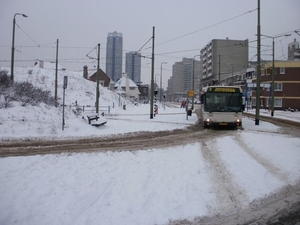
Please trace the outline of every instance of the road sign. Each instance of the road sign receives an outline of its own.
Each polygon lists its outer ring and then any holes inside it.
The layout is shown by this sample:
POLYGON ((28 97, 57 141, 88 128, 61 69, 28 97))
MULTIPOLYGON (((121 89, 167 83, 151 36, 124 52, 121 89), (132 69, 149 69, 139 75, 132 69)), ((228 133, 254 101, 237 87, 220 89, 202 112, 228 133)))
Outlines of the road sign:
POLYGON ((188 97, 193 97, 194 95, 194 91, 193 90, 189 90, 188 93, 188 97))
POLYGON ((63 87, 65 90, 67 88, 68 78, 67 76, 64 76, 64 80, 63 87))

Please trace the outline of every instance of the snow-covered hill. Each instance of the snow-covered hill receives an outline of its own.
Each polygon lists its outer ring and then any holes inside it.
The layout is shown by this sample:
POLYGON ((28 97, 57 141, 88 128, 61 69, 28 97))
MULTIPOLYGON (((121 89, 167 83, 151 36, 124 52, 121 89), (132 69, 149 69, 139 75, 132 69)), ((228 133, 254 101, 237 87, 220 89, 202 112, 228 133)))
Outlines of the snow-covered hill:
MULTIPOLYGON (((158 125, 154 123, 149 123, 149 116, 150 104, 135 106, 129 101, 119 96, 114 92, 100 85, 100 98, 99 102, 100 108, 100 113, 103 112, 105 116, 99 119, 108 123, 104 127, 98 128, 88 125, 86 114, 95 114, 96 90, 96 83, 83 78, 82 72, 76 72, 59 70, 58 75, 58 86, 57 90, 58 100, 60 104, 58 107, 50 106, 43 103, 35 106, 29 105, 24 105, 19 102, 9 102, 12 107, 6 108, 1 108, 0 121, 0 132, 1 140, 32 139, 58 139, 88 137, 104 136, 114 134, 122 134, 130 132, 143 131, 152 131, 182 128, 197 121, 196 116, 186 122, 183 110, 179 111, 183 114, 178 118, 174 117, 162 116, 156 119, 156 123, 158 120, 165 121, 172 121, 169 123, 165 123, 158 125), (106 116, 134 114, 140 114, 136 119, 138 122, 133 123, 127 120, 123 121, 108 121, 107 122, 106 116), (65 109, 64 113, 65 123, 64 130, 62 130, 62 119, 63 109, 62 105, 63 99, 63 82, 64 76, 68 76, 68 84, 65 90, 65 109), (121 106, 126 105, 126 110, 121 106), (148 126, 143 125, 147 121, 148 126)), ((55 90, 55 72, 54 68, 42 69, 37 67, 29 67, 15 68, 14 78, 15 82, 24 82, 26 81, 43 90, 48 91, 54 96, 55 90)), ((171 113, 172 109, 166 108, 163 113, 171 113)), ((10 71, 10 69, 1 67, 0 70, 10 71)))

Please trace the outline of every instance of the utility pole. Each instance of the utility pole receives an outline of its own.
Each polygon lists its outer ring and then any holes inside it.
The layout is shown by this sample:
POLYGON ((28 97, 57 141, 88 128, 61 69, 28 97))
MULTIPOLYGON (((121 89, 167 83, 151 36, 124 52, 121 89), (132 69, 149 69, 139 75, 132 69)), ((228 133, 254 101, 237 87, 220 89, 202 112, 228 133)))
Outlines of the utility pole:
POLYGON ((64 116, 65 101, 65 89, 67 88, 68 78, 67 76, 64 76, 63 91, 63 106, 62 121, 62 130, 64 130, 65 121, 64 116))
POLYGON ((260 51, 261 45, 260 40, 261 42, 261 37, 260 18, 260 0, 258 0, 258 16, 257 35, 257 68, 256 87, 256 108, 255 121, 255 125, 259 125, 259 121, 260 105, 260 86, 261 68, 261 56, 260 51))
POLYGON ((221 73, 221 55, 219 55, 219 71, 218 80, 218 84, 221 85, 221 78, 220 80, 221 73))
POLYGON ((98 49, 97 64, 97 80, 96 95, 96 112, 98 115, 99 111, 99 101, 100 95, 99 86, 100 70, 100 43, 98 43, 98 49))
POLYGON ((162 64, 167 64, 167 62, 161 62, 161 68, 160 81, 160 102, 162 102, 162 64))
POLYGON ((152 38, 152 57, 141 56, 139 57, 150 58, 151 60, 151 65, 152 63, 151 70, 151 75, 150 98, 150 119, 153 119, 154 103, 154 52, 155 34, 155 28, 153 25, 153 32, 152 36, 147 42, 147 43, 142 46, 135 54, 137 54, 152 38))
POLYGON ((272 91, 272 98, 271 113, 272 118, 274 115, 274 82, 275 70, 275 66, 274 51, 275 51, 274 49, 275 45, 274 47, 275 43, 274 45, 274 39, 273 37, 272 48, 273 48, 272 51, 272 87, 271 85, 272 91))
POLYGON ((152 45, 152 56, 151 61, 152 59, 151 75, 151 96, 150 113, 150 119, 153 119, 153 110, 154 104, 153 100, 154 96, 154 46, 155 40, 154 42, 155 36, 155 28, 153 25, 152 45))
POLYGON ((195 96, 194 87, 195 71, 195 57, 194 55, 193 62, 193 69, 192 84, 192 89, 193 93, 192 100, 192 105, 191 109, 193 110, 194 108, 194 94, 195 96))
MULTIPOLYGON (((55 77, 55 102, 57 102, 57 95, 58 81, 58 77, 57 79, 58 75, 58 45, 59 41, 57 38, 56 53, 56 62, 55 77)), ((57 104, 56 105, 57 107, 57 104)))

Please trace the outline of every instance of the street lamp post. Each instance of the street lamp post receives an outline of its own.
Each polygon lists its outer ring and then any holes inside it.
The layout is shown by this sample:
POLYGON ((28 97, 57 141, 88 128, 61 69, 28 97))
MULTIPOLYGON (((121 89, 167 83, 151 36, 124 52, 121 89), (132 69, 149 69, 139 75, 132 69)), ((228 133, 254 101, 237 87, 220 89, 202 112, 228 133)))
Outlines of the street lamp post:
POLYGON ((155 57, 154 53, 155 33, 155 28, 153 25, 152 45, 152 49, 151 66, 151 93, 150 110, 150 119, 153 119, 154 104, 153 100, 154 90, 154 66, 155 60, 154 56, 155 57))
POLYGON ((174 100, 174 94, 173 96, 174 92, 174 84, 173 86, 174 81, 174 77, 172 77, 172 103, 174 100))
POLYGON ((272 88, 271 93, 272 91, 271 96, 272 94, 271 99, 272 99, 271 104, 271 115, 273 118, 274 114, 274 88, 275 90, 274 85, 274 81, 275 77, 274 79, 275 71, 275 65, 274 52, 275 54, 274 45, 275 47, 274 39, 281 37, 286 37, 292 35, 290 34, 286 34, 273 37, 271 36, 261 34, 261 36, 268 37, 266 38, 271 38, 273 40, 272 43, 272 81, 271 90, 272 88))
POLYGON ((13 29, 12 44, 11 62, 11 80, 13 83, 14 79, 14 52, 15 48, 14 48, 15 32, 15 27, 16 21, 15 17, 18 15, 22 15, 24 17, 28 17, 27 15, 19 13, 15 13, 13 21, 13 29))
POLYGON ((230 63, 227 64, 232 66, 232 76, 231 81, 233 84, 234 71, 234 65, 230 63))
POLYGON ((195 57, 202 56, 200 55, 195 55, 193 58, 193 70, 192 85, 193 94, 192 99, 192 109, 194 109, 194 94, 195 96, 194 90, 194 86, 195 72, 195 57))
POLYGON ((158 84, 157 83, 157 79, 156 79, 158 75, 159 77, 159 74, 155 74, 154 83, 154 87, 155 85, 154 90, 157 90, 158 84))
POLYGON ((167 62, 161 62, 161 68, 160 81, 160 102, 162 102, 162 64, 167 64, 167 62))

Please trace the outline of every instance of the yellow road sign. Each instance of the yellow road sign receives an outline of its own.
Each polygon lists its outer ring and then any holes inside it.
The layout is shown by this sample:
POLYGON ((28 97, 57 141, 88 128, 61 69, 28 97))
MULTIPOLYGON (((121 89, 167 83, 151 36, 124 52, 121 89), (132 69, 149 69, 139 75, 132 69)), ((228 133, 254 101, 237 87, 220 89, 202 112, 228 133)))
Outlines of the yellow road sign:
POLYGON ((193 90, 189 90, 188 93, 188 97, 193 97, 194 95, 194 91, 193 90))

